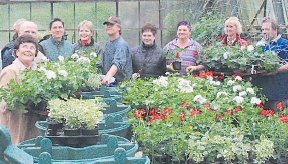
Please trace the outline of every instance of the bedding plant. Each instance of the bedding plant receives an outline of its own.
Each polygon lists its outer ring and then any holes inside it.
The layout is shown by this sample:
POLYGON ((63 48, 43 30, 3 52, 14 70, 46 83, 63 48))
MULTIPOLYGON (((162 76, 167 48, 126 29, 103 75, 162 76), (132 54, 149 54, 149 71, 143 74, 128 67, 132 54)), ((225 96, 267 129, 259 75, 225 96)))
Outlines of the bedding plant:
POLYGON ((139 79, 122 83, 121 87, 126 87, 123 93, 124 103, 131 105, 134 109, 130 114, 135 140, 139 143, 141 149, 145 155, 149 155, 152 163, 210 163, 214 162, 251 163, 249 162, 263 163, 269 160, 276 160, 287 159, 287 151, 288 125, 284 118, 285 114, 279 116, 275 114, 262 115, 263 111, 263 103, 266 99, 262 95, 256 95, 258 89, 248 82, 246 82, 239 76, 226 78, 219 81, 214 78, 213 73, 208 73, 204 76, 202 75, 197 77, 187 76, 186 77, 178 76, 160 77, 156 79, 139 79))

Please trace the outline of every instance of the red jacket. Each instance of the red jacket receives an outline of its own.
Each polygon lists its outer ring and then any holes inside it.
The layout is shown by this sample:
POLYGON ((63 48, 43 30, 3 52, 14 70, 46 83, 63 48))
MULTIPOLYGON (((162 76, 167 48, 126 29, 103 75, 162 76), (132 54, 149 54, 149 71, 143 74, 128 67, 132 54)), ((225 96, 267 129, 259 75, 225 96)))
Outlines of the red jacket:
MULTIPOLYGON (((233 44, 229 46, 235 46, 236 42, 238 43, 238 46, 246 46, 250 45, 250 43, 243 39, 241 39, 239 34, 236 34, 236 39, 233 43, 233 44)), ((223 38, 223 40, 221 42, 222 45, 227 45, 227 41, 228 35, 226 34, 223 38)))

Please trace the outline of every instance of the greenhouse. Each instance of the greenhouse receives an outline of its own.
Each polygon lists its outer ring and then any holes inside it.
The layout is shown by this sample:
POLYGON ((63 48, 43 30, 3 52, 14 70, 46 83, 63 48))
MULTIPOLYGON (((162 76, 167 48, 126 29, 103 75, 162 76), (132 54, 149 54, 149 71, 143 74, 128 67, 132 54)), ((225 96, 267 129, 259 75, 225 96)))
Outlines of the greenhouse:
POLYGON ((288 162, 288 0, 0 0, 0 46, 1 52, 0 85, 0 163, 37 163, 41 164, 64 163, 174 164, 247 163, 284 164, 288 162))

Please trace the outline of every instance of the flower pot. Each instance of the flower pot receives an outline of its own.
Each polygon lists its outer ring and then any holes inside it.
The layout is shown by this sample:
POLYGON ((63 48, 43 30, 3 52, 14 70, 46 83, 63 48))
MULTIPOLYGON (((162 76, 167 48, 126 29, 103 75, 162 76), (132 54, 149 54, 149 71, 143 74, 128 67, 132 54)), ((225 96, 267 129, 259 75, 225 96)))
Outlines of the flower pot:
POLYGON ((47 131, 46 135, 49 136, 57 136, 58 130, 63 128, 63 123, 56 123, 52 121, 48 121, 47 126, 47 131))
POLYGON ((81 131, 80 128, 71 129, 65 128, 62 130, 64 131, 64 135, 67 136, 77 136, 81 135, 81 131))
POLYGON ((173 69, 176 70, 181 70, 181 62, 179 61, 175 61, 171 64, 173 65, 173 69))
POLYGON ((89 135, 87 136, 94 135, 98 135, 99 134, 99 130, 97 126, 96 128, 92 129, 88 129, 82 128, 81 131, 82 135, 89 135))

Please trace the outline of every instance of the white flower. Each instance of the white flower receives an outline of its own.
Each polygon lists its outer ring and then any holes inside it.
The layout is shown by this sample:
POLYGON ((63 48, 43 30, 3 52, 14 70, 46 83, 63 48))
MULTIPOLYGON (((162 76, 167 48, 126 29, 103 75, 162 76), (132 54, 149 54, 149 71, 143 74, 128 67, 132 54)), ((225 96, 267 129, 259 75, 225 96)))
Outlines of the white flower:
POLYGON ((178 87, 180 90, 180 92, 190 93, 193 92, 193 88, 190 84, 190 81, 182 78, 179 78, 178 80, 179 84, 178 87))
POLYGON ((235 79, 235 81, 239 80, 240 82, 242 79, 242 77, 238 76, 236 76, 235 79))
POLYGON ((247 51, 251 52, 254 51, 254 46, 252 45, 248 45, 247 47, 247 51))
POLYGON ((247 93, 246 91, 241 91, 243 92, 239 92, 239 96, 244 97, 248 94, 247 93))
POLYGON ((74 59, 78 59, 79 57, 80 56, 76 53, 74 53, 71 57, 74 59))
POLYGON ((217 98, 218 98, 222 95, 228 96, 226 95, 229 95, 225 92, 218 92, 217 94, 217 98))
POLYGON ((98 56, 96 52, 91 52, 90 55, 92 57, 97 57, 98 56))
POLYGON ((38 71, 42 72, 46 72, 46 69, 45 68, 41 66, 38 70, 38 71))
POLYGON ((254 94, 254 89, 252 88, 247 88, 246 91, 247 92, 251 94, 254 94))
POLYGON ((62 56, 58 56, 58 60, 61 62, 65 61, 64 60, 64 57, 62 56))
POLYGON ((263 39, 258 42, 256 44, 257 47, 265 45, 266 43, 265 39, 263 39))
POLYGON ((46 70, 45 74, 48 80, 49 79, 56 78, 56 76, 55 72, 54 72, 50 70, 46 70))
POLYGON ((200 95, 196 95, 193 100, 196 102, 200 102, 198 103, 202 104, 206 102, 206 99, 200 95))
POLYGON ((252 97, 250 101, 251 104, 260 104, 261 102, 261 100, 260 99, 256 97, 252 97))
POLYGON ((236 82, 232 80, 229 80, 227 83, 228 86, 230 86, 234 84, 236 82))
POLYGON ((168 77, 161 76, 157 79, 153 80, 153 83, 157 85, 167 87, 168 85, 168 77))
POLYGON ((225 52, 223 55, 224 59, 227 59, 229 57, 230 53, 229 52, 225 52))
POLYGON ((77 62, 90 63, 90 59, 86 57, 81 56, 81 57, 77 59, 77 62))
POLYGON ((68 74, 66 70, 59 70, 58 73, 64 77, 67 77, 68 74))
POLYGON ((237 101, 235 102, 239 104, 243 102, 244 98, 240 96, 237 96, 233 98, 233 101, 237 101))
POLYGON ((236 92, 241 90, 243 88, 239 85, 235 85, 237 86, 233 86, 233 92, 236 92))
POLYGON ((221 85, 220 81, 212 81, 214 80, 210 81, 210 84, 216 86, 220 86, 221 85))
POLYGON ((170 75, 170 72, 165 72, 165 75, 168 75, 166 76, 170 75))

